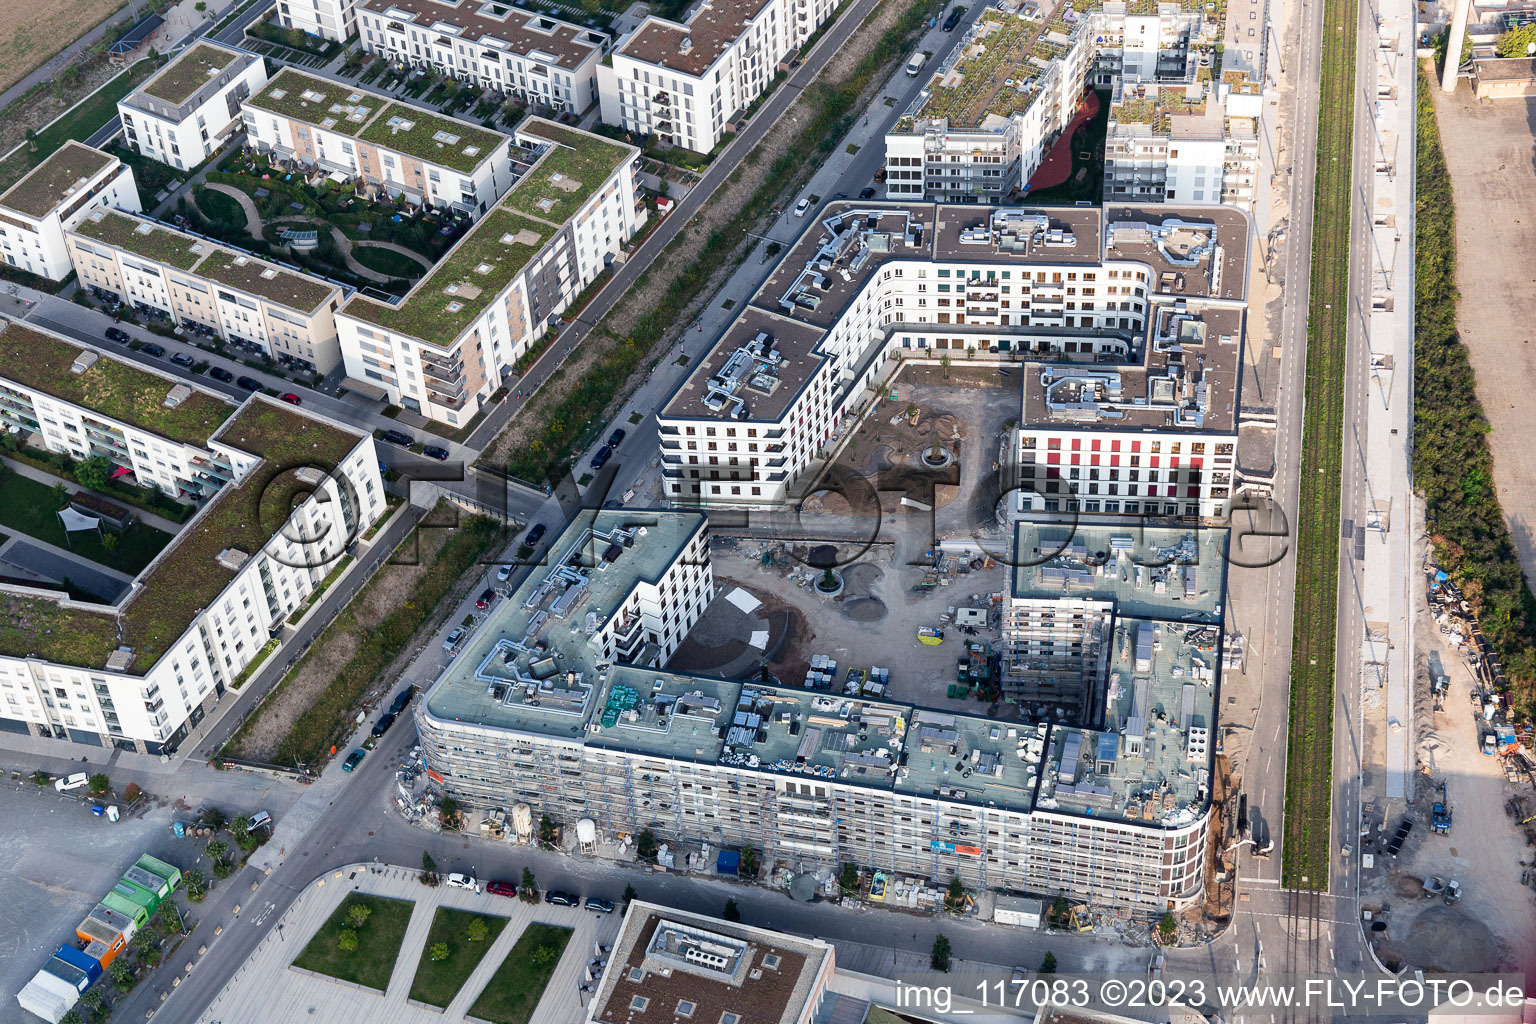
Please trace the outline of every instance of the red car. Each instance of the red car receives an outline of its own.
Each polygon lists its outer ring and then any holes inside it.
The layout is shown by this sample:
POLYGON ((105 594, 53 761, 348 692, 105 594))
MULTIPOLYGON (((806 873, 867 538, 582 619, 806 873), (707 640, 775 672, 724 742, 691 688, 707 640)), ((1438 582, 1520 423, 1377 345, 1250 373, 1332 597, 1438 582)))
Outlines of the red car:
POLYGON ((484 609, 495 599, 495 590, 487 588, 477 599, 475 603, 477 609, 484 609))
POLYGON ((281 400, 296 406, 301 405, 301 398, 297 394, 289 392, 280 395, 281 400))
POLYGON ((509 897, 517 897, 517 889, 515 885, 509 882, 501 881, 492 881, 487 883, 486 890, 489 893, 509 897))

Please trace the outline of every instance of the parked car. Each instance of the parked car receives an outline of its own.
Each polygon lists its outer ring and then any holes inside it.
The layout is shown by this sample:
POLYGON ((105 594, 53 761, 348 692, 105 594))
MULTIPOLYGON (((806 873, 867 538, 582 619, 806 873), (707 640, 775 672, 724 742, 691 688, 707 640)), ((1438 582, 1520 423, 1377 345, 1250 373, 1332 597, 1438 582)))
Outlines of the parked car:
POLYGON ((612 431, 607 440, 607 445, 611 447, 617 447, 627 435, 625 428, 617 428, 612 431))
POLYGON ((360 748, 353 751, 342 765, 343 772, 353 772, 363 759, 365 757, 366 751, 360 748))
POLYGON ((301 398, 296 393, 288 392, 279 396, 281 400, 297 407, 302 404, 301 398))
POLYGON ((266 830, 270 831, 274 825, 273 820, 268 812, 264 811, 259 811, 250 816, 250 831, 266 830))
POLYGON ((382 737, 392 725, 396 719, 396 715, 391 712, 386 712, 376 723, 371 731, 372 737, 377 738, 382 737))
POLYGON ((572 907, 579 906, 581 902, 580 897, 576 894, 560 890, 549 890, 545 896, 545 901, 550 904, 572 907))
POLYGON ((516 897, 518 891, 516 886, 512 883, 504 881, 491 881, 486 884, 485 889, 487 893, 508 897, 516 897))
POLYGON ((497 575, 498 582, 506 582, 509 578, 512 572, 513 566, 509 564, 504 564, 498 568, 497 575))
POLYGON ((221 382, 230 382, 234 380, 234 374, 227 370, 221 367, 214 366, 209 369, 209 375, 214 379, 221 382))
POLYGON ((449 887, 475 891, 479 891, 478 882, 474 876, 460 873, 449 873, 445 879, 445 884, 449 887))
POLYGON ((455 627, 447 636, 443 642, 443 649, 451 652, 454 648, 463 638, 465 634, 465 629, 461 627, 455 627))
POLYGON ((442 461, 446 461, 450 456, 450 452, 445 448, 438 446, 426 446, 423 450, 423 455, 442 461))
POLYGON ((88 784, 88 775, 84 773, 77 773, 57 779, 54 784, 56 791, 65 792, 84 787, 88 784))
POLYGON ((477 597, 475 604, 477 609, 483 609, 488 607, 491 602, 495 599, 496 593, 494 589, 488 588, 477 597))
POLYGON ((798 217, 803 217, 809 209, 810 201, 808 197, 803 197, 797 203, 794 208, 794 215, 798 217))
POLYGON ((537 544, 547 531, 545 524, 540 523, 533 526, 528 532, 525 537, 525 543, 532 545, 537 544))
POLYGON ((194 359, 188 354, 178 352, 171 355, 170 360, 173 364, 184 367, 189 368, 194 365, 194 359))
POLYGON ((243 375, 237 378, 236 382, 238 386, 252 392, 258 392, 264 389, 261 382, 247 375, 243 375))
POLYGON ((404 447, 409 447, 415 443, 414 438, 407 434, 401 431, 393 429, 385 430, 380 434, 380 438, 387 442, 404 447))
POLYGON ((119 343, 126 344, 131 340, 129 335, 124 331, 115 327, 109 328, 105 331, 105 337, 109 340, 119 343))
POLYGON ((162 346, 152 343, 141 345, 140 351, 149 356, 158 358, 165 356, 165 350, 162 346))
POLYGON ((608 461, 612 454, 613 448, 609 445, 604 444, 595 454, 591 460, 590 467, 595 470, 600 469, 608 461))
POLYGON ((613 903, 609 900, 597 898, 588 898, 585 902, 585 908, 590 911, 606 914, 613 912, 615 908, 613 903))
POLYGON ((396 696, 390 707, 390 713, 398 715, 404 711, 410 704, 414 696, 414 688, 409 686, 396 696))
POLYGON ((866 187, 860 191, 859 198, 865 200, 874 198, 878 191, 872 187, 866 187))

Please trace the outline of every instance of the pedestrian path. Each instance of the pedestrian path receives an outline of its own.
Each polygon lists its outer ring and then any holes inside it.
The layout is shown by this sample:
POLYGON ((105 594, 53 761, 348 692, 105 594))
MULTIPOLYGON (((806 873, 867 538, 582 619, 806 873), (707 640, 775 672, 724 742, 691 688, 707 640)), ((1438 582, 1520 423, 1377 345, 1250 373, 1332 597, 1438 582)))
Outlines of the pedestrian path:
POLYGON ((253 201, 244 191, 233 186, 220 183, 208 183, 207 188, 233 198, 240 206, 245 216, 247 233, 254 239, 262 238, 262 219, 253 201))
POLYGON ((0 464, 20 476, 45 484, 50 487, 62 484, 72 492, 82 490, 130 509, 136 519, 144 524, 174 535, 180 531, 181 525, 167 518, 131 505, 104 493, 93 491, 80 485, 21 461, 0 455, 0 464))

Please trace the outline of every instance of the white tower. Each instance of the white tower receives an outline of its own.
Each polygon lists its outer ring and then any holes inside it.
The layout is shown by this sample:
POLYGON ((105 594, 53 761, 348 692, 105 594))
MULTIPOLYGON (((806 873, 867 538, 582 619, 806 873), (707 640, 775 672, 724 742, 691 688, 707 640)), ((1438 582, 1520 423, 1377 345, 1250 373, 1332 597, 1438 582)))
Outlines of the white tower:
POLYGON ((1442 84, 1443 92, 1454 92, 1457 82, 1460 64, 1460 56, 1465 37, 1467 23, 1470 11, 1471 0, 1457 0, 1453 17, 1450 27, 1442 84))

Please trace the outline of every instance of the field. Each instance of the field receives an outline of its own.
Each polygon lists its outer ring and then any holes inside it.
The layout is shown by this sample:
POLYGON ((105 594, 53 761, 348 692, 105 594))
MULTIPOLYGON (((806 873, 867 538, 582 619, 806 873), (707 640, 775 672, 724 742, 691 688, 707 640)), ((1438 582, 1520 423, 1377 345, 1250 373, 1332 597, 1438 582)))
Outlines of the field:
POLYGON ((31 0, 0 5, 0 90, 8 88, 45 62, 122 6, 121 0, 31 0))
POLYGON ((387 988, 414 905, 411 901, 386 898, 359 893, 348 896, 313 936, 294 962, 294 966, 380 991, 387 988), (339 949, 339 937, 343 930, 351 928, 348 918, 349 909, 358 905, 367 906, 371 912, 363 926, 356 930, 357 946, 352 952, 339 949))
POLYGON ((1327 890, 1329 869, 1333 705, 1339 554, 1344 370, 1346 346, 1351 170, 1358 0, 1327 0, 1324 16, 1313 237, 1306 370, 1307 382, 1297 517, 1297 572, 1294 609, 1286 802, 1284 816, 1283 882, 1292 888, 1327 890))

